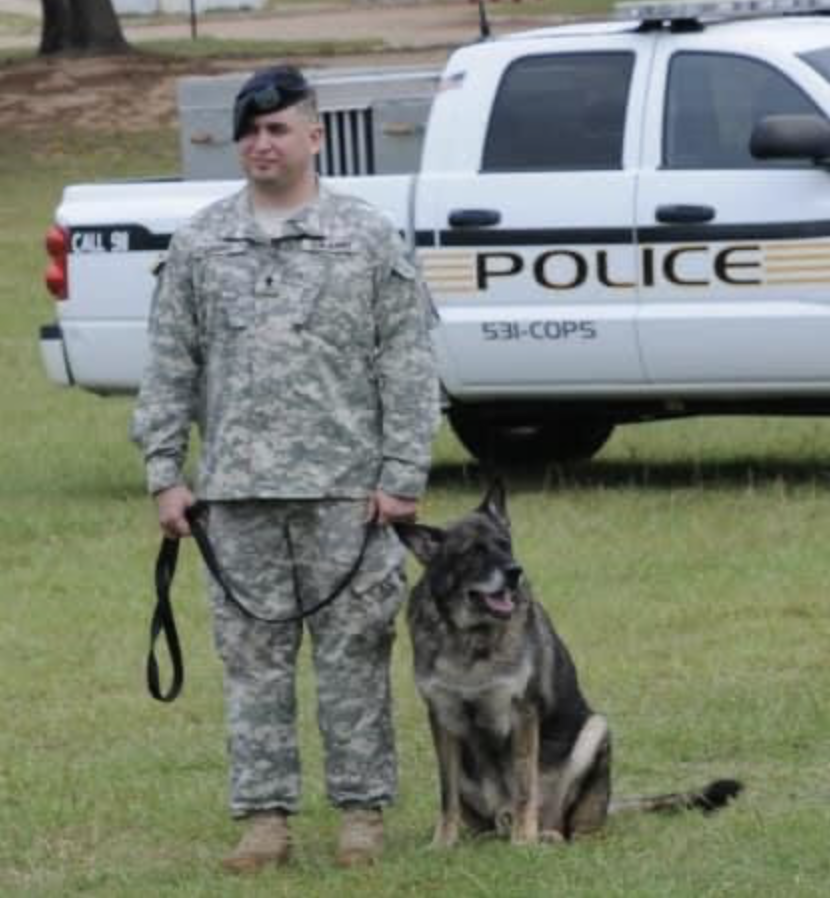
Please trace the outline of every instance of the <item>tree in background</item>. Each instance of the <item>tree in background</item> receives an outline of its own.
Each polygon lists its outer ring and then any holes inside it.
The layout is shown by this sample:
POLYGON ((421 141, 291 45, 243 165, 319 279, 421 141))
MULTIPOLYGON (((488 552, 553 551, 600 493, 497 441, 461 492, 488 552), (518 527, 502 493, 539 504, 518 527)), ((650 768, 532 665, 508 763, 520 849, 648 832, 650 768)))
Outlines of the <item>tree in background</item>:
POLYGON ((86 54, 109 55, 129 52, 130 46, 125 39, 111 0, 41 0, 43 14, 39 55, 68 54, 86 54))

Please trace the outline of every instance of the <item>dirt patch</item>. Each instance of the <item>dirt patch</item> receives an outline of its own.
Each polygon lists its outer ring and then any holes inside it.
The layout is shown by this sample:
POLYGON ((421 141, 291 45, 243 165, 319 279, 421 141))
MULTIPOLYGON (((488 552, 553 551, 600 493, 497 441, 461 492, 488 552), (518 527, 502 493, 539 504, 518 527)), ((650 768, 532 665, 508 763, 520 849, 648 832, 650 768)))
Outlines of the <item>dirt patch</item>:
MULTIPOLYGON (((22 130, 27 131, 71 129, 92 130, 135 131, 173 126, 177 123, 176 80, 185 75, 207 75, 250 70, 258 66, 272 63, 273 59, 230 59, 186 60, 139 54, 129 56, 85 59, 32 60, 0 66, 0 131, 22 130)), ((394 61, 384 55, 388 64, 404 64, 417 61, 432 61, 427 53, 395 54, 394 61)), ((356 65, 373 64, 369 57, 339 57, 336 65, 356 65)), ((332 58, 320 59, 296 59, 300 66, 334 65, 332 58)), ((443 54, 434 54, 432 58, 439 62, 443 54)))
MULTIPOLYGON (((174 126, 177 122, 176 79, 186 75, 204 75, 246 71, 275 62, 274 58, 232 58, 184 59, 138 52, 121 57, 14 61, 0 62, 0 128, 1 132, 68 128, 88 130, 134 131, 174 126)), ((387 52, 348 56, 291 58, 299 66, 385 66, 429 63, 442 64, 452 48, 475 39, 478 28, 477 5, 459 0, 436 2, 417 0, 374 0, 370 3, 354 1, 356 5, 294 9, 267 16, 204 17, 199 33, 209 37, 298 41, 316 41, 381 39, 387 52)), ((188 24, 182 19, 129 26, 125 31, 129 41, 164 38, 188 38, 188 24)), ((494 31, 499 34, 544 24, 544 18, 526 16, 524 3, 510 4, 510 14, 500 16, 494 31)))
MULTIPOLYGON (((203 75, 250 71, 260 65, 273 64, 274 59, 229 58, 187 59, 138 52, 121 57, 10 61, 0 64, 0 130, 74 129, 132 131, 171 126, 176 123, 176 79, 186 75, 203 75)), ((407 8, 383 7, 320 8, 306 12, 292 10, 271 17, 206 17, 199 31, 207 37, 275 39, 285 41, 381 39, 388 52, 352 56, 291 58, 299 66, 402 65, 430 62, 443 63, 450 49, 475 35, 475 7, 464 3, 451 5, 419 5, 407 8)), ((187 37, 187 24, 180 20, 128 27, 125 32, 130 41, 187 37)))

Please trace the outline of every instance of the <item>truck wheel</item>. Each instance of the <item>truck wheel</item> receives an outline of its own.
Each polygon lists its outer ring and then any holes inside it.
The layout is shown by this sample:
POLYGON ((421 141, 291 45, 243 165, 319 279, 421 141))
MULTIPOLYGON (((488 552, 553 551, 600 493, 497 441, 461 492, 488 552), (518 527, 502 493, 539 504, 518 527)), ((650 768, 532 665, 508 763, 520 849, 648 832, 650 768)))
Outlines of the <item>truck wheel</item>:
POLYGON ((517 423, 489 420, 475 411, 454 407, 449 410, 449 420, 456 435, 465 448, 480 462, 504 466, 550 463, 571 463, 589 459, 598 452, 612 435, 614 423, 591 417, 559 418, 532 423, 517 423))

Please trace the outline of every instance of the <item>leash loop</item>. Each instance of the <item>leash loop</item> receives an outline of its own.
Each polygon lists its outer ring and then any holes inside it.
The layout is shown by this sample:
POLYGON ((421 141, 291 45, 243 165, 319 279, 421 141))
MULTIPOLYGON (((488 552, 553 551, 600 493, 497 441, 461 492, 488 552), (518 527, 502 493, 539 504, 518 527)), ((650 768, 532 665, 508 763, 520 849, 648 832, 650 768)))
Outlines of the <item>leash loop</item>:
MULTIPOLYGON (((174 617, 170 591, 178 562, 180 539, 165 536, 162 540, 155 567, 155 585, 157 599, 150 624, 150 645, 146 668, 146 676, 149 693, 157 700, 168 703, 174 701, 184 685, 184 666, 182 652, 174 617), (166 691, 161 688, 159 666, 155 652, 157 639, 164 636, 172 669, 171 683, 166 691)), ((320 611, 341 595, 357 574, 363 562, 374 528, 373 522, 367 522, 361 547, 353 563, 327 596, 316 604, 295 614, 280 617, 268 618, 255 614, 238 599, 228 583, 201 519, 206 507, 205 503, 197 502, 185 512, 194 539, 207 568, 223 592, 225 599, 249 619, 270 625, 276 625, 299 622, 320 611)))
POLYGON ((162 541, 155 567, 155 580, 157 600, 151 619, 150 632, 150 648, 147 660, 146 675, 148 688, 153 698, 159 701, 168 703, 173 701, 181 691, 184 680, 184 670, 182 653, 170 597, 170 590, 177 563, 179 551, 179 540, 165 537, 162 541), (172 679, 167 692, 161 689, 159 665, 155 653, 156 643, 160 635, 164 636, 172 669, 172 679))

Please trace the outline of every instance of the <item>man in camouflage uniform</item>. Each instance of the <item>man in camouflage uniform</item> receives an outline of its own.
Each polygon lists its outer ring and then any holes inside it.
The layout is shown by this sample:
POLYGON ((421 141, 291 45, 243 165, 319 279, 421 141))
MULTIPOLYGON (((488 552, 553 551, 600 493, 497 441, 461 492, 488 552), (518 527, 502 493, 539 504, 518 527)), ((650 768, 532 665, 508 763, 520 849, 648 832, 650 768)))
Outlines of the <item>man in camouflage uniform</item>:
MULTIPOLYGON (((337 860, 345 866, 375 860, 382 848, 382 808, 393 799, 397 785, 388 677, 395 615, 404 597, 403 551, 388 524, 413 518, 427 477, 431 441, 438 421, 437 382, 429 338, 429 303, 392 224, 362 201, 335 193, 318 184, 313 164, 323 136, 313 92, 299 71, 282 65, 256 74, 241 89, 234 106, 234 135, 248 182, 242 191, 205 209, 174 235, 151 313, 149 361, 135 414, 134 433, 145 455, 149 489, 157 500, 160 524, 166 535, 188 536, 186 509, 196 500, 182 478, 191 423, 198 423, 202 441, 195 494, 208 503, 209 529, 220 563, 238 599, 258 616, 282 617, 312 606, 329 594, 357 560, 370 518, 374 523, 361 566, 343 594, 308 620, 318 684, 318 720, 325 750, 328 796, 343 812, 337 860)), ((298 809, 300 772, 295 725, 295 662, 302 635, 302 624, 267 625, 244 615, 211 583, 215 641, 223 662, 229 735, 231 812, 247 823, 240 845, 222 862, 228 870, 243 871, 287 860, 291 847, 288 817, 298 809)))

